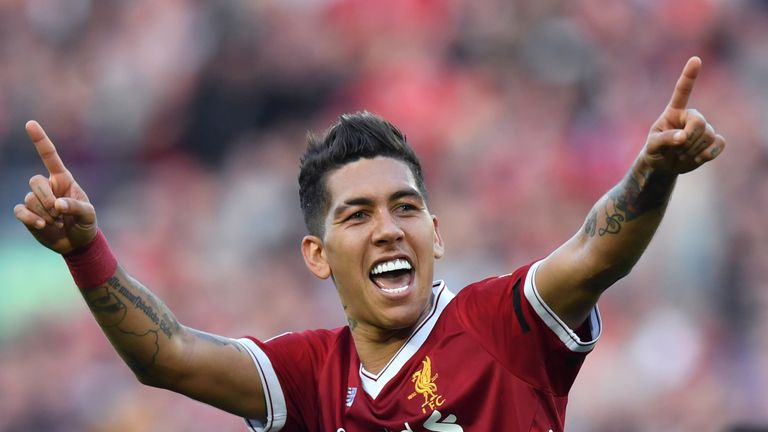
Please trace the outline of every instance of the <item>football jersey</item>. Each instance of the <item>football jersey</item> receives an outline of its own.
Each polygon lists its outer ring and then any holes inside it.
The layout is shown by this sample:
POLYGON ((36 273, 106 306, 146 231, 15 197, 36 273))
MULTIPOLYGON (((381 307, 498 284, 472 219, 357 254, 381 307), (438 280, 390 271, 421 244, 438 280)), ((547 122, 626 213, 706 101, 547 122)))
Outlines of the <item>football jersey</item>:
POLYGON ((568 393, 587 353, 593 348, 602 329, 596 306, 582 327, 574 330, 565 325, 540 298, 533 282, 538 262, 507 275, 489 278, 469 285, 454 296, 442 281, 434 283, 432 305, 429 313, 415 329, 402 347, 377 375, 362 368, 349 327, 288 333, 264 342, 249 338, 238 339, 249 351, 260 373, 267 406, 267 421, 245 419, 252 431, 395 432, 437 431, 442 432, 527 431, 562 432, 568 393))

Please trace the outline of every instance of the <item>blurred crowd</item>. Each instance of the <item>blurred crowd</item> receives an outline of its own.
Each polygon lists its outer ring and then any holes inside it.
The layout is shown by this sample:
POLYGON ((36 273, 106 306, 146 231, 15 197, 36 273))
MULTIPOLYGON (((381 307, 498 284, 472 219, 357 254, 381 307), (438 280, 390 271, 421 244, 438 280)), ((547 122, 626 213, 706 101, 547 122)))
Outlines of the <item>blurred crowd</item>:
POLYGON ((208 2, 197 0, 9 0, 0 4, 0 208, 0 393, 0 431, 244 431, 242 420, 178 395, 139 385, 95 325, 59 257, 36 244, 10 211, 26 195, 28 178, 44 170, 23 131, 26 119, 39 119, 96 208, 100 224, 124 268, 163 298, 182 323, 221 335, 266 337, 292 330, 345 324, 332 284, 314 279, 304 267, 298 247, 304 232, 298 204, 298 163, 308 130, 323 131, 340 113, 365 109, 383 115, 401 128, 424 162, 431 210, 439 216, 447 251, 436 272, 455 290, 487 275, 504 273, 544 256, 578 230, 593 202, 621 178, 644 143, 649 126, 660 113, 688 56, 700 55, 704 65, 691 101, 726 138, 729 146, 720 159, 680 178, 664 223, 636 270, 606 293, 600 303, 605 331, 573 388, 567 419, 568 432, 733 431, 768 423, 768 97, 768 1, 636 0, 483 0, 305 0, 208 2))

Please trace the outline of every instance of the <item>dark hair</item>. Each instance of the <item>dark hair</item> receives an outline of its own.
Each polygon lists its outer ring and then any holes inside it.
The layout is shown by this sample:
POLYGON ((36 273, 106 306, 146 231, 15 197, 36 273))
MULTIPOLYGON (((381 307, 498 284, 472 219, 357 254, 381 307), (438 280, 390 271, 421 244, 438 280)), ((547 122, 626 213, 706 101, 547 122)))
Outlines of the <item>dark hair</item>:
POLYGON ((413 175, 420 193, 426 202, 427 196, 420 163, 413 150, 408 144, 402 132, 389 122, 378 116, 366 111, 349 114, 343 114, 320 136, 309 133, 307 138, 308 144, 300 163, 299 186, 300 203, 306 227, 310 234, 322 237, 324 233, 324 219, 329 208, 331 199, 326 187, 326 178, 328 174, 346 164, 360 159, 381 156, 389 157, 402 161, 408 165, 413 175))

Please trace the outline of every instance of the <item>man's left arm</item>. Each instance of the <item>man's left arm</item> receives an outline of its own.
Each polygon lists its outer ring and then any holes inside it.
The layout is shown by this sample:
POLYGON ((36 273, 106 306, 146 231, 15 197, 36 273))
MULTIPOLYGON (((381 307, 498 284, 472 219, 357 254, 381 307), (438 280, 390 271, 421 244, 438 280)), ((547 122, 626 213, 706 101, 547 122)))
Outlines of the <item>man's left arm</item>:
POLYGON ((678 175, 694 170, 718 156, 726 145, 725 141, 697 110, 686 107, 701 65, 701 60, 694 56, 686 64, 676 85, 669 103, 659 118, 652 126, 643 149, 622 181, 602 197, 593 207, 581 229, 540 264, 535 275, 535 285, 544 302, 571 328, 575 329, 585 321, 603 291, 629 272, 647 247, 661 220, 678 175))

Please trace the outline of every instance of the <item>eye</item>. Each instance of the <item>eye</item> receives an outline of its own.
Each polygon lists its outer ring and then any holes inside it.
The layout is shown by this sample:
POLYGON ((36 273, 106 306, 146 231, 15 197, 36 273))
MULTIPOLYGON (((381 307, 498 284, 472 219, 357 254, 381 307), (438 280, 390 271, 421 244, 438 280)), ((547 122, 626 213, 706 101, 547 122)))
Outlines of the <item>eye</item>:
POLYGON ((357 211, 348 216, 346 220, 352 220, 350 221, 360 220, 366 217, 366 214, 362 211, 357 211))
POLYGON ((418 209, 415 205, 407 203, 402 203, 397 206, 396 209, 399 212, 408 212, 417 211, 418 209))

